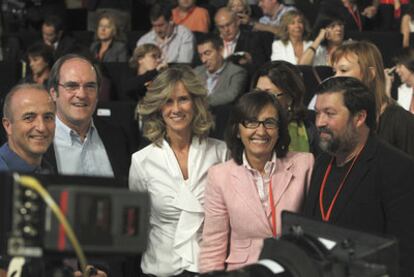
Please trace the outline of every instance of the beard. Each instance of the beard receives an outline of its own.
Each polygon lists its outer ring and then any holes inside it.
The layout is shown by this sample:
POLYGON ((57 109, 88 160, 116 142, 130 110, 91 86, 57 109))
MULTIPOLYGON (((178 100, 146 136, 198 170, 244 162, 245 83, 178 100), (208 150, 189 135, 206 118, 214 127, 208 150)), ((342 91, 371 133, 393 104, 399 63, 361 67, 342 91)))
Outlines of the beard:
POLYGON ((335 134, 332 130, 327 127, 322 127, 318 128, 319 134, 323 133, 329 135, 329 137, 319 137, 319 145, 322 151, 326 152, 331 155, 343 154, 347 154, 353 151, 357 145, 359 140, 358 133, 355 126, 353 124, 351 118, 347 124, 343 134, 339 136, 335 134))

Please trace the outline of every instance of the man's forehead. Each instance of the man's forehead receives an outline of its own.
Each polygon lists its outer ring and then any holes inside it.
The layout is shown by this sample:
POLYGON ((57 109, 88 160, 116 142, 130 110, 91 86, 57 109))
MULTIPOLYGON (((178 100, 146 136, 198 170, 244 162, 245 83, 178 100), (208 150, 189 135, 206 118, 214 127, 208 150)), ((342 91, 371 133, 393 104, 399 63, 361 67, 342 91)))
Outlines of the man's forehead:
POLYGON ((11 100, 11 107, 13 112, 19 114, 27 113, 28 112, 33 111, 33 112, 46 109, 47 110, 54 111, 55 107, 54 103, 52 99, 49 94, 45 91, 40 90, 36 89, 28 89, 22 90, 16 92, 14 96, 11 100))
POLYGON ((342 92, 338 92, 332 91, 334 92, 326 92, 321 94, 317 94, 316 105, 318 109, 329 108, 337 108, 344 107, 344 101, 343 94, 342 92))

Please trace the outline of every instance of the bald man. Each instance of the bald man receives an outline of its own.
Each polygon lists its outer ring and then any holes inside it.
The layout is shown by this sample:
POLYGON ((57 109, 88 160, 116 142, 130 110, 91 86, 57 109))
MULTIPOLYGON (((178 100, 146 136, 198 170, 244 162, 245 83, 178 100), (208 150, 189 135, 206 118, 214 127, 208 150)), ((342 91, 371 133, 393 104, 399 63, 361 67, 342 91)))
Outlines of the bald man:
POLYGON ((48 93, 41 85, 35 84, 23 84, 13 87, 6 97, 4 102, 2 123, 7 135, 7 141, 0 149, 0 171, 18 171, 32 173, 49 173, 53 172, 52 166, 43 159, 43 154, 46 152, 53 140, 55 131, 55 105, 48 93))

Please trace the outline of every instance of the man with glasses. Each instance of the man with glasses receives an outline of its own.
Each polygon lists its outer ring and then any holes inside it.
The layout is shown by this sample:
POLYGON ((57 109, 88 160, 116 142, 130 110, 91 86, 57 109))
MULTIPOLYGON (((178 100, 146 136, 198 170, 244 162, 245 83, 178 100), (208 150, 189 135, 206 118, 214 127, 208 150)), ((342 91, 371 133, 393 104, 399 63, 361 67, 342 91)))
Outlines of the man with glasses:
POLYGON ((99 71, 87 58, 78 55, 70 54, 62 57, 55 63, 50 73, 49 86, 49 91, 57 106, 56 131, 53 146, 48 153, 56 163, 59 174, 115 177, 126 181, 129 167, 130 153, 128 147, 129 143, 122 129, 110 124, 99 117, 93 118, 97 104, 101 78, 99 71))

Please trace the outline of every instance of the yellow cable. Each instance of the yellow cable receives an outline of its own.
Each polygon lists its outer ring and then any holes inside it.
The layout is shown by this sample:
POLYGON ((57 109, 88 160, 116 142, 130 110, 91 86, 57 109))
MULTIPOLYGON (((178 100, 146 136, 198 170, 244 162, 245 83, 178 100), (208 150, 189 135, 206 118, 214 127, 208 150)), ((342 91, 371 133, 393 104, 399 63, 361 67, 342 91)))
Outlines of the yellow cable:
POLYGON ((41 185, 39 181, 33 177, 24 175, 19 175, 15 173, 13 178, 22 185, 36 191, 50 208, 57 218, 62 225, 68 238, 72 245, 79 260, 81 268, 83 272, 83 276, 86 277, 88 276, 87 269, 86 271, 87 262, 86 258, 77 238, 67 220, 54 200, 45 188, 41 185))

